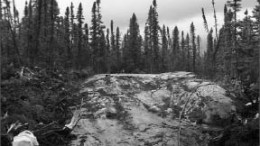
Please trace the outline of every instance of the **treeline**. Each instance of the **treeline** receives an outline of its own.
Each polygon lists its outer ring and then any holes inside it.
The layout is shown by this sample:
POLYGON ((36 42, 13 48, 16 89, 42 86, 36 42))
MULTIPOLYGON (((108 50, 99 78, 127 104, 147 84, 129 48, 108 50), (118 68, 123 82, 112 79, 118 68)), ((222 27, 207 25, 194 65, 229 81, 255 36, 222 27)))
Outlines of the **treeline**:
POLYGON ((168 27, 159 25, 156 0, 154 0, 149 10, 145 28, 144 36, 141 36, 137 17, 134 13, 130 19, 128 31, 123 36, 119 27, 114 26, 113 19, 109 27, 104 26, 101 13, 101 2, 98 0, 93 3, 92 12, 91 24, 87 24, 84 20, 82 4, 80 3, 76 11, 73 2, 66 10, 64 16, 60 16, 58 5, 56 0, 31 0, 25 3, 24 13, 23 18, 19 19, 19 14, 13 0, 13 4, 8 0, 1 0, 1 49, 2 53, 1 62, 3 68, 11 64, 15 66, 38 66, 50 68, 54 68, 61 67, 67 69, 87 70, 96 73, 117 73, 121 72, 136 73, 154 73, 183 70, 192 71, 201 71, 202 58, 200 55, 200 37, 195 35, 195 26, 191 22, 191 28, 189 33, 179 32, 177 25, 172 32, 168 27))
MULTIPOLYGON (((230 0, 224 7, 224 24, 219 31, 215 31, 216 37, 213 36, 213 29, 208 30, 207 43, 207 50, 204 56, 204 62, 205 70, 204 74, 211 78, 221 79, 227 82, 231 82, 231 80, 235 80, 240 81, 240 83, 244 88, 245 90, 251 88, 250 85, 258 83, 259 85, 259 62, 260 40, 260 0, 257 0, 257 4, 252 12, 252 16, 250 16, 247 9, 244 13, 244 17, 241 21, 237 19, 238 12, 241 11, 241 0, 230 0)), ((202 9, 205 26, 207 30, 207 21, 203 10, 202 9)), ((240 90, 244 91, 243 89, 240 90)))
MULTIPOLYGON (((83 70, 94 73, 156 73, 178 71, 190 71, 210 78, 245 79, 249 78, 254 82, 258 80, 259 66, 258 62, 259 52, 259 0, 251 17, 246 10, 243 20, 237 20, 237 14, 241 7, 240 0, 234 0, 228 1, 224 8, 225 22, 219 31, 216 24, 214 30, 208 26, 206 16, 203 10, 203 15, 206 31, 208 32, 207 43, 207 49, 204 54, 201 49, 201 37, 196 34, 196 29, 193 23, 190 24, 190 29, 186 32, 179 30, 177 26, 171 31, 167 26, 159 24, 156 0, 153 1, 148 12, 144 30, 144 35, 142 36, 139 28, 138 19, 134 13, 130 19, 129 27, 125 35, 121 33, 119 27, 115 27, 113 19, 108 27, 103 24, 101 10, 101 1, 97 0, 93 3, 92 10, 91 24, 84 23, 83 8, 81 3, 75 8, 73 3, 67 8, 64 16, 60 15, 59 9, 56 0, 31 0, 25 4, 24 12, 23 18, 19 19, 19 14, 13 0, 12 4, 9 0, 1 0, 0 10, 1 44, 1 64, 3 69, 11 65, 16 67, 23 66, 39 66, 49 68, 58 68, 79 70, 83 70)), ((217 18, 214 14, 215 21, 217 22, 217 18)), ((214 0, 212 2, 214 8, 214 0)))

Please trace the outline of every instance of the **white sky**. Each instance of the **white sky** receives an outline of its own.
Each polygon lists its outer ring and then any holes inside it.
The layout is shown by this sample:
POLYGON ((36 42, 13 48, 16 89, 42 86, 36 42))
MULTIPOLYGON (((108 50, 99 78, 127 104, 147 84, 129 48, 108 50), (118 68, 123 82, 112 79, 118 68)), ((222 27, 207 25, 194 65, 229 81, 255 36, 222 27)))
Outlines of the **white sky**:
MULTIPOLYGON (((214 20, 213 19, 211 0, 157 0, 158 7, 159 21, 161 27, 164 23, 167 26, 169 26, 171 31, 177 25, 180 31, 184 29, 185 33, 189 32, 189 27, 192 21, 194 23, 196 31, 195 33, 200 35, 202 38, 202 43, 205 48, 206 42, 204 38, 206 37, 206 33, 203 26, 203 22, 201 14, 201 8, 204 7, 206 15, 209 25, 209 27, 213 27, 214 20)), ((122 34, 124 34, 129 24, 130 18, 134 12, 137 17, 140 28, 142 34, 144 29, 144 24, 147 18, 150 5, 151 5, 153 0, 101 0, 101 13, 103 17, 103 21, 108 28, 110 25, 110 21, 114 19, 114 25, 119 26, 122 31, 122 34)), ((83 11, 84 17, 87 23, 90 24, 91 16, 91 10, 94 0, 57 0, 60 10, 60 15, 64 15, 66 7, 71 5, 69 4, 73 1, 75 9, 73 13, 77 13, 77 8, 80 2, 82 3, 83 7, 83 11)), ((215 0, 215 4, 217 13, 218 23, 218 27, 221 27, 223 23, 223 10, 226 0, 215 0)), ((256 0, 242 0, 242 9, 241 13, 247 9, 250 11, 254 8, 257 3, 256 0)), ((16 0, 16 4, 18 9, 21 15, 23 13, 24 5, 26 0, 16 0)))

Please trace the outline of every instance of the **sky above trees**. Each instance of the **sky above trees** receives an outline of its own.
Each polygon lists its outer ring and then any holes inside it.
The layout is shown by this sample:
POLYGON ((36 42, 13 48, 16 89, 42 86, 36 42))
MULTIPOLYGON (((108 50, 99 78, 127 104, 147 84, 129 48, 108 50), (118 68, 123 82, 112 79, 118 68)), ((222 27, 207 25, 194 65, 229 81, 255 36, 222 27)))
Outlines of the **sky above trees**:
MULTIPOLYGON (((213 27, 214 23, 213 15, 213 11, 211 3, 211 0, 161 0, 157 2, 158 4, 158 10, 160 26, 164 24, 172 29, 176 26, 178 26, 179 30, 189 30, 190 24, 192 22, 194 22, 196 34, 199 34, 202 38, 206 38, 207 33, 204 31, 203 22, 201 14, 201 8, 203 7, 205 10, 206 16, 208 20, 209 27, 213 27)), ((124 34, 129 25, 129 19, 134 12, 136 14, 138 23, 139 23, 140 27, 141 34, 143 34, 145 21, 146 21, 149 8, 153 0, 101 0, 101 12, 103 16, 104 25, 109 26, 110 22, 113 18, 115 26, 119 26, 124 34)), ((64 16, 66 7, 71 5, 69 4, 73 1, 76 10, 81 1, 83 8, 83 14, 86 22, 90 24, 91 16, 91 9, 92 5, 95 0, 61 0, 57 0, 60 10, 60 15, 64 16)), ((217 0, 215 5, 217 13, 219 28, 223 23, 223 11, 224 5, 227 0, 217 0)), ((256 4, 256 0, 242 0, 242 7, 241 16, 247 8, 249 12, 253 9, 256 4)), ((16 0, 16 4, 19 11, 22 14, 24 8, 25 0, 16 0)), ((202 47, 206 46, 206 42, 202 40, 202 47)))

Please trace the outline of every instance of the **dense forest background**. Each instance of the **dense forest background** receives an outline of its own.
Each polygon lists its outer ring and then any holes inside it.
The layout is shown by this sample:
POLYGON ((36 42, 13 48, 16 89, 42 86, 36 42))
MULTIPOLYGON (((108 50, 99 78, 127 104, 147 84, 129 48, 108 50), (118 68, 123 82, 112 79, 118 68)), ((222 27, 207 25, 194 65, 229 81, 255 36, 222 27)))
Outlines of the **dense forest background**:
MULTIPOLYGON (((207 40, 207 49, 205 53, 201 49, 201 37, 195 33, 196 28, 191 21, 190 30, 183 31, 179 30, 177 26, 172 31, 167 26, 159 24, 156 0, 154 0, 149 9, 143 35, 141 35, 138 22, 138 18, 134 13, 130 19, 129 26, 126 34, 122 35, 120 28, 115 26, 112 19, 110 26, 104 26, 102 21, 101 6, 101 1, 99 0, 93 3, 92 12, 91 25, 84 22, 82 3, 76 9, 72 2, 66 11, 63 17, 59 12, 58 3, 54 0, 31 0, 25 4, 24 13, 22 18, 19 17, 19 13, 16 8, 14 1, 5 0, 1 0, 0 7, 1 61, 2 75, 6 74, 10 68, 18 68, 22 66, 35 67, 35 66, 52 69, 78 70, 88 74, 109 73, 155 73, 179 71, 188 71, 193 72, 206 78, 215 79, 226 81, 236 80, 242 82, 247 86, 258 81, 259 69, 260 26, 259 1, 252 13, 252 17, 247 10, 245 11, 243 20, 237 20, 237 14, 241 9, 241 0, 231 0, 227 2, 223 9, 224 13, 224 25, 218 29, 216 13, 214 9, 214 17, 216 24, 213 28, 209 28, 204 10, 202 8, 202 17, 205 25, 205 29, 208 33, 207 40)), ((214 0, 212 4, 214 8, 214 0)))

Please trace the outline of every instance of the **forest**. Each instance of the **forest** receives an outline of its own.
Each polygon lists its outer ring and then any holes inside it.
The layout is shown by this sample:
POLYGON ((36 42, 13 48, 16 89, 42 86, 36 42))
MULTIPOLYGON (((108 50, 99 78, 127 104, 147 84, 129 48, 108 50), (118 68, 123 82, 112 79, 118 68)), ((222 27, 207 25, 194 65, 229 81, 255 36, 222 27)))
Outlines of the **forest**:
MULTIPOLYGON (((3 117, 9 106, 8 97, 14 96, 21 98, 22 91, 10 94, 23 86, 22 89, 32 88, 36 85, 43 86, 38 89, 43 91, 52 90, 47 96, 53 95, 55 98, 50 100, 59 106, 62 98, 59 96, 55 97, 56 94, 66 95, 66 106, 63 110, 67 109, 71 104, 68 96, 77 96, 74 90, 80 85, 72 85, 70 79, 74 81, 82 80, 93 75, 100 74, 113 74, 118 73, 141 74, 155 74, 181 71, 192 72, 201 78, 210 80, 218 83, 225 88, 234 92, 242 103, 251 102, 254 108, 249 111, 240 111, 244 114, 243 118, 251 118, 258 112, 259 96, 259 60, 260 38, 260 0, 257 0, 257 4, 251 13, 247 9, 243 15, 243 19, 238 19, 237 15, 241 10, 241 0, 228 0, 223 8, 224 16, 224 23, 221 27, 217 25, 218 19, 216 15, 215 6, 216 1, 212 0, 213 16, 207 15, 202 7, 201 11, 201 20, 204 24, 205 32, 207 32, 207 43, 206 50, 202 50, 201 43, 202 37, 196 34, 196 26, 190 21, 190 30, 180 30, 176 25, 172 31, 168 26, 162 25, 159 21, 158 6, 156 0, 151 1, 151 5, 147 13, 147 18, 145 24, 144 32, 140 32, 140 27, 138 23, 138 16, 133 12, 129 22, 129 27, 124 35, 119 27, 114 25, 114 21, 112 19, 109 26, 105 26, 102 19, 102 0, 96 0, 93 4, 91 12, 91 24, 86 24, 83 12, 83 7, 81 3, 76 7, 71 1, 71 5, 66 8, 65 14, 60 14, 59 6, 56 0, 30 0, 25 2, 24 12, 19 12, 16 7, 14 0, 0 0, 0 10, 1 82, 2 94, 6 97, 1 99, 1 117, 3 117), (13 80, 25 75, 26 69, 30 80, 25 83, 21 83, 13 80), (209 26, 207 18, 212 17, 215 19, 214 26, 209 26), (59 86, 69 87, 73 91, 67 90, 63 92, 59 86), (30 75, 36 76, 36 73, 39 79, 35 80, 30 75), (46 84, 41 85, 41 80, 46 80, 46 84), (56 86, 51 89, 46 88, 49 86, 56 86), (61 83, 55 79, 65 82, 61 83), (45 69, 45 73, 40 71, 45 69)), ((54 112, 51 118, 55 119, 55 105, 50 105, 54 112)), ((36 94, 40 91, 27 91, 29 95, 36 94)), ((70 115, 61 115, 65 120, 70 115)), ((52 121, 45 119, 45 123, 49 123, 52 121)), ((58 124, 65 124, 61 120, 58 124)))
MULTIPOLYGON (((23 66, 37 66, 47 68, 62 68, 68 70, 83 70, 91 74, 106 73, 118 73, 122 72, 133 73, 157 73, 179 71, 190 71, 212 79, 217 78, 250 80, 249 82, 257 81, 258 75, 259 19, 259 5, 257 5, 250 16, 248 11, 244 12, 244 18, 238 21, 236 17, 241 8, 240 0, 228 1, 223 9, 224 13, 224 25, 219 28, 209 28, 206 17, 202 7, 202 14, 205 25, 205 29, 208 33, 207 40, 207 50, 202 52, 200 43, 201 37, 195 33, 195 27, 193 23, 190 24, 190 30, 183 31, 179 30, 177 26, 172 31, 166 25, 160 26, 158 19, 157 4, 155 0, 149 9, 144 31, 144 36, 142 36, 139 28, 138 19, 134 13, 130 19, 129 27, 126 33, 121 36, 120 28, 115 26, 112 19, 110 26, 104 26, 102 19, 101 8, 101 1, 93 2, 91 24, 84 23, 83 9, 81 3, 76 9, 72 2, 66 9, 65 15, 60 14, 58 5, 55 0, 33 0, 26 2, 23 14, 23 18, 19 18, 19 13, 14 4, 7 0, 2 0, 1 5, 1 55, 2 75, 7 67, 11 65, 15 68, 23 66)), ((214 16, 216 23, 218 18, 214 16)))

